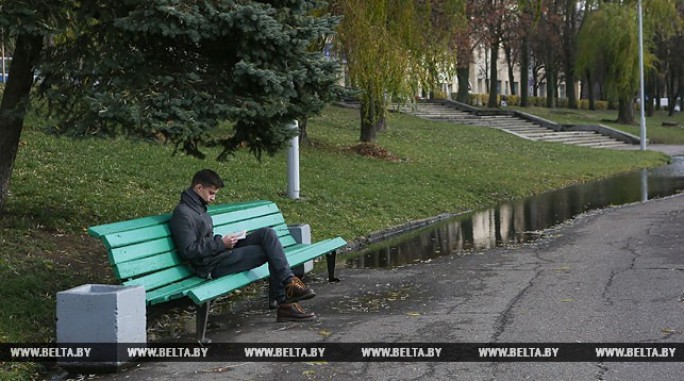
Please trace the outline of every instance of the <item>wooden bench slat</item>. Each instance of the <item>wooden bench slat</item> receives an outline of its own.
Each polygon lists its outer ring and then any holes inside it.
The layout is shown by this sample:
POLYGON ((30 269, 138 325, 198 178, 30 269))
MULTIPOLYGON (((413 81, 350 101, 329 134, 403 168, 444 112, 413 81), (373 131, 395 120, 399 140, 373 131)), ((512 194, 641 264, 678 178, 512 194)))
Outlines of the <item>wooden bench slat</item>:
POLYGON ((127 279, 139 276, 153 271, 157 271, 183 264, 183 260, 174 252, 165 253, 148 257, 138 260, 130 262, 125 262, 115 266, 115 273, 118 279, 127 279))
POLYGON ((133 261, 158 254, 175 251, 175 246, 171 237, 165 237, 163 238, 132 245, 115 248, 109 250, 109 258, 110 264, 115 265, 122 263, 133 261))
MULTIPOLYGON (((271 221, 267 225, 261 226, 255 226, 251 229, 242 229, 245 230, 252 231, 264 227, 269 227, 273 228, 276 232, 278 236, 279 240, 284 248, 285 248, 298 243, 290 233, 289 228, 285 221, 279 218, 271 221), (281 221, 279 224, 273 225, 273 222, 277 222, 281 221)), ((232 232, 236 230, 231 230, 232 232)))
POLYGON ((168 222, 171 216, 171 213, 161 214, 161 215, 146 217, 100 225, 88 228, 88 233, 92 236, 98 238, 109 234, 113 234, 118 232, 138 229, 151 226, 154 226, 168 222))
POLYGON ((155 272, 148 275, 126 281, 124 284, 129 286, 134 285, 139 285, 144 286, 146 290, 152 290, 184 279, 194 275, 190 268, 184 265, 180 265, 171 268, 155 272))
MULTIPOLYGON (((292 238, 288 225, 284 222, 282 224, 271 226, 276 232, 277 233, 279 238, 283 244, 283 246, 287 246, 283 243, 283 239, 285 239, 289 237, 292 238)), ((294 237, 293 240, 294 242, 294 237)))
POLYGON ((208 213, 211 215, 225 213, 237 210, 245 209, 249 209, 260 206, 266 204, 274 204, 273 201, 267 200, 254 200, 256 201, 237 202, 220 204, 210 205, 207 208, 208 213))
POLYGON ((196 304, 200 304, 226 294, 234 290, 266 277, 269 275, 268 264, 264 264, 260 266, 247 271, 228 275, 204 283, 192 288, 187 294, 196 304))
POLYGON ((207 281, 206 279, 195 276, 183 280, 151 291, 146 293, 146 297, 147 303, 153 305, 182 297, 186 295, 189 289, 199 284, 207 281))
POLYGON ((258 206, 253 208, 217 214, 212 215, 213 224, 215 229, 220 226, 233 223, 244 220, 250 220, 258 217, 270 215, 281 215, 280 211, 275 203, 271 203, 258 206))
POLYGON ((316 258, 326 253, 329 253, 346 245, 346 241, 340 237, 336 237, 320 241, 300 247, 295 246, 292 250, 286 251, 288 262, 293 266, 303 263, 316 258))
POLYGON ((140 243, 160 238, 171 236, 170 230, 167 223, 163 224, 145 227, 138 229, 119 232, 110 234, 100 237, 108 249, 113 249, 119 247, 140 243))
POLYGON ((297 241, 291 236, 281 236, 279 239, 283 247, 286 249, 292 246, 297 244, 297 241))
POLYGON ((248 220, 239 221, 234 223, 222 225, 214 228, 215 234, 225 235, 245 230, 249 231, 264 227, 276 226, 284 223, 285 222, 282 214, 275 214, 271 215, 262 216, 248 220))

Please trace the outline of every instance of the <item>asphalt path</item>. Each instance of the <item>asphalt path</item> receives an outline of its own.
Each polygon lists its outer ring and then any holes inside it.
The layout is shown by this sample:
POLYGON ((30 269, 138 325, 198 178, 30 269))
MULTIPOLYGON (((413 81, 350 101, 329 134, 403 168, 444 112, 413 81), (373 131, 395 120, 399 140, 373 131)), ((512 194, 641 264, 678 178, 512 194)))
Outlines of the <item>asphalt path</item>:
MULTIPOLYGON (((678 196, 590 212, 547 231, 539 240, 517 246, 474 251, 461 251, 429 261, 391 269, 338 269, 341 283, 328 283, 321 274, 309 280, 319 296, 301 304, 317 313, 319 319, 310 323, 276 323, 274 311, 266 310, 264 300, 250 300, 210 318, 221 325, 208 333, 215 342, 259 343, 264 342, 287 343, 521 343, 525 342, 546 343, 683 343, 684 281, 684 196, 678 196)), ((105 380, 161 380, 176 379, 209 380, 609 380, 684 380, 684 362, 588 362, 172 362, 144 363, 113 374, 90 377, 105 380)))

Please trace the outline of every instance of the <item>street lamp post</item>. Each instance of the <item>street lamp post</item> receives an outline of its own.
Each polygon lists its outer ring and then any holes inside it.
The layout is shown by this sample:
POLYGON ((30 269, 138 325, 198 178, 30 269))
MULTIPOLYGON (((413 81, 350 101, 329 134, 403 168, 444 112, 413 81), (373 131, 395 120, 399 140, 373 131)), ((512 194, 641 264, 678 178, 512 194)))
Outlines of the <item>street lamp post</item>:
POLYGON ((638 0, 638 29, 639 51, 639 64, 640 86, 640 150, 646 150, 646 135, 645 112, 644 80, 644 63, 643 40, 643 32, 642 1, 638 0))

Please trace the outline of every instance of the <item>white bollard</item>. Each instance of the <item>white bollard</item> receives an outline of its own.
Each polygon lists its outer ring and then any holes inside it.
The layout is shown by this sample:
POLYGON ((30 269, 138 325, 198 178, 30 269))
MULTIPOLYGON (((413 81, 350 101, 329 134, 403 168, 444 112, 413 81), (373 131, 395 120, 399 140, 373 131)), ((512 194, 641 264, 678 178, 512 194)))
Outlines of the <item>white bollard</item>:
MULTIPOLYGON (((300 193, 299 170, 299 137, 297 133, 297 136, 293 137, 291 141, 291 145, 288 154, 287 165, 288 169, 287 186, 287 193, 288 197, 295 200, 300 198, 299 193, 300 193)), ((295 119, 290 126, 290 128, 299 130, 298 122, 295 119)))

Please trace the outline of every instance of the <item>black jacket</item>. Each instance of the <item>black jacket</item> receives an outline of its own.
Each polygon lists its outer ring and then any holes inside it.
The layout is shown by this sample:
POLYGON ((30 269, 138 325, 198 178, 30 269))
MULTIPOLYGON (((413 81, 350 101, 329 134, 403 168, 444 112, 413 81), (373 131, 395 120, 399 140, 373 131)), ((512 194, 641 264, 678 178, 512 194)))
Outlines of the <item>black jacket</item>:
POLYGON ((213 221, 207 211, 206 204, 193 189, 189 188, 181 193, 181 198, 170 219, 169 224, 173 240, 180 256, 189 262, 196 274, 201 277, 207 278, 217 263, 230 253, 222 241, 220 235, 213 235, 213 221))

